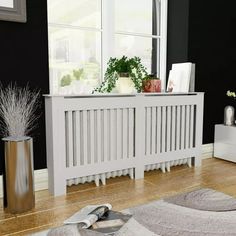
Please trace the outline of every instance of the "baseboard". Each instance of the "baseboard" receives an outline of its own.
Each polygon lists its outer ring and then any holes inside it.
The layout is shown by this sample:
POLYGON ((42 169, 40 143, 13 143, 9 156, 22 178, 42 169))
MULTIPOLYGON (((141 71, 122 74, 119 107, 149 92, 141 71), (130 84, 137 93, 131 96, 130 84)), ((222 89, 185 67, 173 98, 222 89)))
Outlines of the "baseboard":
POLYGON ((214 144, 212 143, 208 143, 210 144, 204 144, 202 147, 202 159, 206 159, 214 157, 213 156, 213 150, 214 152, 213 147, 214 144))
MULTIPOLYGON (((39 170, 35 170, 34 173, 35 187, 35 191, 38 191, 48 189, 48 173, 47 169, 41 169, 39 170)), ((3 186, 2 181, 2 177, 0 174, 0 197, 4 196, 3 195, 3 191, 2 186, 3 186)))
MULTIPOLYGON (((40 169, 42 170, 37 170, 34 172, 35 186, 35 191, 38 191, 48 189, 48 173, 47 169, 40 169)), ((209 143, 211 144, 207 144, 203 145, 202 152, 202 159, 212 158, 213 156, 213 143, 209 143)), ((2 176, 0 176, 0 197, 4 196, 3 195, 2 186, 2 176)))

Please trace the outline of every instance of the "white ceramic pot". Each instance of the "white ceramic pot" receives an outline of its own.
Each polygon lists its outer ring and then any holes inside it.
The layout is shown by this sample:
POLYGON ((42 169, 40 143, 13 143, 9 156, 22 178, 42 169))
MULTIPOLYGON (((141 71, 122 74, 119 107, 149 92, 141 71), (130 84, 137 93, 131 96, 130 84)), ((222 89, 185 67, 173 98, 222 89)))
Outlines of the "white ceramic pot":
POLYGON ((134 84, 130 77, 119 77, 119 78, 116 83, 116 85, 118 93, 127 94, 131 93, 135 93, 137 92, 135 88, 134 84))

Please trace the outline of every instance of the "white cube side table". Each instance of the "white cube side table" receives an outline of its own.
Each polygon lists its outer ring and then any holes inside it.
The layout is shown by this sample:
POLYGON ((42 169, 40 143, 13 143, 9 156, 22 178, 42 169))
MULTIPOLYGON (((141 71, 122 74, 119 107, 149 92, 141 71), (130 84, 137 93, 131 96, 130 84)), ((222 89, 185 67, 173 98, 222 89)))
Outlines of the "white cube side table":
POLYGON ((220 124, 219 125, 215 125, 215 130, 214 149, 214 157, 215 157, 229 161, 236 162, 236 126, 227 126, 220 124))

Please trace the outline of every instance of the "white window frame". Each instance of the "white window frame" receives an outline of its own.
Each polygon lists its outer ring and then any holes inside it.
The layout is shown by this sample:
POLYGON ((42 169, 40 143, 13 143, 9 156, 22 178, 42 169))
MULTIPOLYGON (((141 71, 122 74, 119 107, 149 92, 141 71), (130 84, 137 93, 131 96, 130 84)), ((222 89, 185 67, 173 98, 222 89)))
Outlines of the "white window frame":
MULTIPOLYGON (((88 27, 72 26, 54 22, 56 23, 49 22, 48 27, 52 26, 53 27, 72 28, 86 31, 101 32, 101 77, 99 82, 102 82, 104 77, 108 62, 110 57, 114 57, 115 34, 137 36, 152 38, 160 40, 159 56, 160 54, 159 66, 158 64, 160 78, 162 81, 162 91, 165 91, 166 87, 166 74, 167 52, 167 24, 168 0, 158 0, 161 4, 160 31, 160 35, 153 35, 138 33, 118 31, 115 31, 115 19, 114 15, 115 11, 114 7, 115 3, 114 0, 101 0, 101 29, 92 28, 88 27)), ((50 78, 50 94, 53 90, 53 83, 50 78)))

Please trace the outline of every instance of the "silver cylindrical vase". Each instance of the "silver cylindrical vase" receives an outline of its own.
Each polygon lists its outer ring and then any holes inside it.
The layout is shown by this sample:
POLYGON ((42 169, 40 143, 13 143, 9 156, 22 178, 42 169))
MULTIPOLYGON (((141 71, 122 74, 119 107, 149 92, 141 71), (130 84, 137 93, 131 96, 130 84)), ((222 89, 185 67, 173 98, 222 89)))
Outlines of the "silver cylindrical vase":
POLYGON ((226 106, 224 110, 224 125, 228 126, 232 126, 235 125, 235 111, 234 107, 230 106, 226 106))
POLYGON ((33 154, 33 142, 32 138, 28 137, 24 137, 15 139, 10 137, 6 138, 3 138, 5 151, 5 158, 4 183, 4 211, 12 213, 21 213, 27 211, 31 209, 35 206, 34 183, 33 154))

